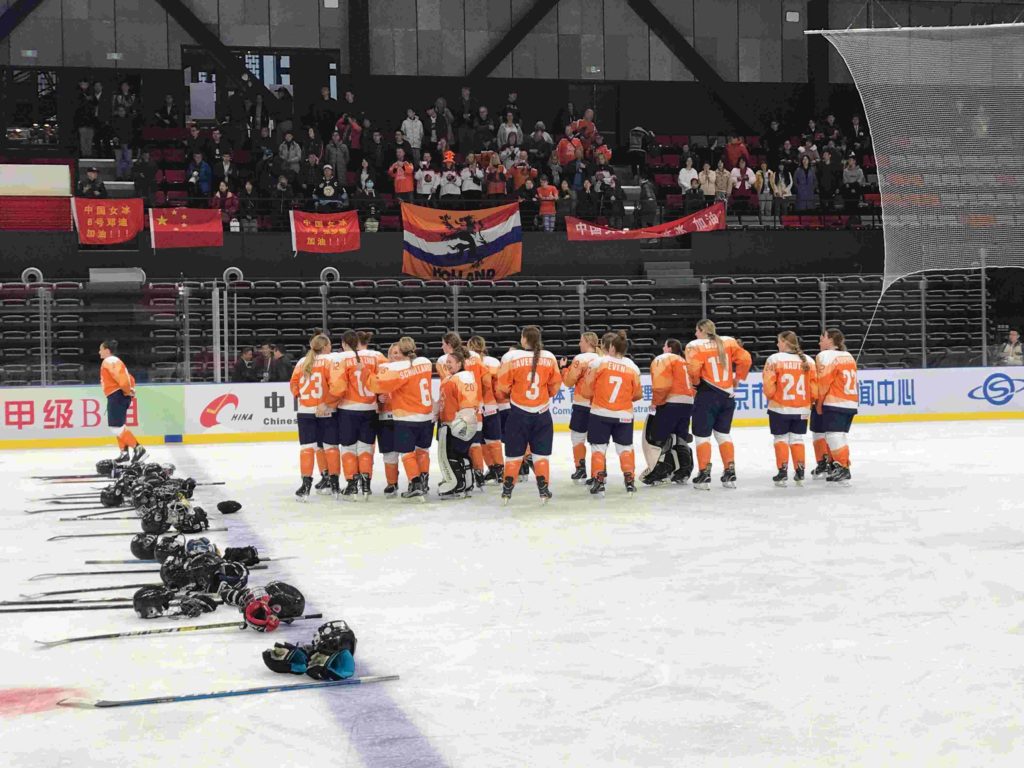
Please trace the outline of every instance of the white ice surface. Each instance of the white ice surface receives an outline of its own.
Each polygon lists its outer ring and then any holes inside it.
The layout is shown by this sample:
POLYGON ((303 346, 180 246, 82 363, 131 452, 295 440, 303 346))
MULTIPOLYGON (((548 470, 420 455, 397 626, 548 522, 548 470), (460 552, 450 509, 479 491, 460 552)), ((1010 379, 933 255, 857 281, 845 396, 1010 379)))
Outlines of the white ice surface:
MULTIPOLYGON (((772 488, 773 454, 766 428, 736 432, 739 488, 728 492, 715 483, 710 494, 673 486, 645 489, 627 501, 615 459, 607 499, 595 501, 568 481, 571 465, 567 435, 556 435, 552 504, 540 508, 532 482, 518 488, 511 506, 501 508, 496 487, 466 502, 419 504, 384 502, 379 458, 371 503, 294 502, 297 456, 291 444, 155 446, 152 458, 177 463, 180 475, 228 482, 197 494, 215 522, 232 530, 210 536, 223 546, 259 542, 265 554, 300 556, 252 575, 256 583, 279 577, 301 587, 311 608, 350 622, 358 635, 357 673, 399 673, 401 681, 365 687, 105 711, 58 710, 0 717, 4 767, 63 766, 467 766, 1019 766, 1024 764, 1024 595, 1021 451, 1024 423, 856 425, 852 437, 853 487, 772 488), (223 517, 212 508, 224 497, 242 501, 241 513, 223 517)), ((141 622, 129 610, 0 616, 0 689, 67 686, 104 699, 305 681, 268 672, 259 655, 277 639, 307 640, 318 621, 270 635, 230 630, 100 642, 40 650, 32 639, 174 625, 170 619, 141 622)), ((111 451, 83 449, 1 453, 0 599, 17 599, 18 593, 139 580, 128 575, 26 582, 33 573, 84 569, 83 560, 129 557, 128 538, 45 542, 55 532, 132 530, 135 523, 57 523, 58 513, 25 516, 33 498, 83 489, 28 480, 27 475, 85 471, 111 451)), ((234 619, 224 607, 199 623, 234 619)))

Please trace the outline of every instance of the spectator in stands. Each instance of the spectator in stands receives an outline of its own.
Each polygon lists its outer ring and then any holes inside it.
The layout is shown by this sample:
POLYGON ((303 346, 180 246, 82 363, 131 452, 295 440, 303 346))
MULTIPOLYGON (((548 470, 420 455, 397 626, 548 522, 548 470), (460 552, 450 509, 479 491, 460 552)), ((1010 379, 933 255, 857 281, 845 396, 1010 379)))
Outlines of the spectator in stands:
POLYGON ((595 138, 597 131, 594 115, 594 110, 588 107, 584 111, 582 117, 572 124, 573 130, 580 140, 585 150, 585 156, 588 156, 595 138))
POLYGON ((801 157, 800 165, 794 175, 795 195, 795 207, 798 212, 811 210, 816 207, 817 185, 817 176, 809 158, 806 154, 801 157))
POLYGON ((405 148, 399 146, 396 150, 396 161, 388 168, 388 174, 392 180, 396 198, 412 203, 413 197, 415 180, 414 175, 414 166, 406 158, 405 148))
POLYGON ((402 149, 406 160, 411 162, 411 158, 413 157, 412 146, 405 136, 403 130, 397 130, 395 133, 394 143, 387 148, 386 160, 391 164, 398 159, 398 150, 402 149))
POLYGON ((618 186, 617 178, 612 176, 604 187, 600 194, 601 211, 608 219, 610 226, 617 229, 622 229, 623 221, 625 215, 624 204, 625 195, 618 186))
MULTIPOLYGON (((560 184, 562 177, 562 167, 558 160, 558 156, 557 151, 553 149, 547 161, 548 175, 554 182, 560 184)), ((540 168, 544 168, 543 164, 540 168)))
POLYGON ((818 192, 820 204, 823 211, 830 210, 833 206, 834 198, 839 188, 842 174, 842 166, 837 162, 835 157, 830 150, 826 149, 822 154, 821 159, 816 168, 818 183, 818 192))
POLYGON ((266 107, 264 103, 262 94, 257 93, 248 115, 247 122, 248 132, 250 136, 257 134, 263 128, 269 127, 269 115, 266 107))
POLYGON ((257 230, 257 221, 261 212, 261 206, 258 192, 252 179, 247 178, 238 196, 239 202, 238 216, 242 224, 242 230, 248 232, 257 230))
POLYGON ((278 101, 276 111, 278 119, 276 128, 279 136, 283 138, 287 132, 292 131, 294 126, 294 116, 295 110, 293 97, 289 89, 283 86, 279 86, 276 91, 276 96, 278 101))
POLYGON ((584 159, 584 151, 582 147, 576 147, 574 158, 562 168, 561 177, 567 179, 574 190, 578 190, 582 189, 584 179, 591 177, 591 170, 584 159))
POLYGON ((132 169, 132 178, 135 195, 143 199, 147 207, 152 207, 155 202, 155 195, 157 191, 157 180, 158 166, 151 158, 149 149, 144 147, 140 153, 140 157, 135 163, 132 169))
POLYGON ((111 126, 112 110, 111 112, 112 102, 103 92, 103 83, 98 81, 93 83, 94 118, 95 134, 99 155, 109 156, 111 149, 112 130, 111 126))
POLYGON ((794 181, 787 162, 780 162, 773 179, 773 199, 775 215, 781 217, 789 214, 792 204, 794 181))
POLYGON ((515 160, 508 168, 508 174, 511 180, 512 189, 517 192, 525 183, 526 179, 537 179, 538 175, 538 171, 529 164, 527 151, 521 150, 515 160))
POLYGON ((373 166, 368 159, 364 157, 361 161, 357 184, 358 188, 365 188, 368 180, 376 182, 378 177, 377 171, 373 166))
POLYGON ((767 152, 769 161, 771 163, 777 162, 777 155, 784 138, 780 129, 780 124, 778 120, 773 118, 770 122, 769 127, 762 137, 762 148, 767 152))
POLYGON ((324 146, 314 126, 308 126, 305 134, 303 138, 303 150, 306 157, 310 154, 315 154, 319 161, 323 156, 324 146))
POLYGON ((98 178, 98 168, 94 167, 89 167, 86 173, 86 178, 78 182, 76 188, 76 196, 80 197, 99 198, 107 198, 108 194, 104 182, 98 178))
POLYGON ((590 149, 590 156, 595 162, 599 159, 603 159, 609 165, 612 158, 612 150, 605 142, 601 134, 595 134, 593 142, 590 149))
POLYGON ((215 162, 212 169, 214 182, 216 184, 222 181, 226 182, 231 190, 237 189, 239 174, 238 167, 232 162, 232 153, 229 150, 222 155, 219 161, 215 162))
MULTIPOLYGON (((507 96, 507 100, 501 111, 501 114, 506 115, 510 112, 513 116, 513 121, 517 124, 521 124, 521 114, 520 107, 518 103, 518 95, 517 91, 510 91, 507 96)), ((522 135, 521 130, 519 135, 522 135)))
POLYGON ((250 346, 241 350, 240 355, 235 364, 232 374, 232 381, 238 383, 252 383, 259 382, 261 378, 261 373, 259 367, 254 359, 254 351, 250 346))
POLYGON ((565 134, 560 140, 556 148, 559 165, 564 166, 572 162, 576 157, 576 152, 583 149, 582 143, 578 138, 574 136, 572 127, 568 125, 565 128, 565 134))
POLYGON ((847 135, 847 148, 856 154, 867 152, 870 147, 870 142, 866 127, 861 124, 859 115, 853 115, 851 119, 851 125, 847 135))
POLYGON ((786 139, 779 151, 778 156, 778 161, 786 163, 791 169, 796 166, 796 160, 798 153, 788 138, 786 139))
POLYGON ((320 164, 318 156, 313 152, 309 152, 306 161, 303 165, 299 174, 296 193, 308 203, 314 197, 314 192, 320 184, 323 179, 323 171, 320 164))
POLYGON ((316 210, 331 213, 341 211, 348 207, 348 195, 340 180, 335 174, 333 167, 327 163, 323 168, 323 178, 313 191, 314 206, 316 210))
POLYGON ((696 177, 691 179, 690 186, 685 195, 684 200, 684 210, 687 215, 697 212, 706 207, 707 203, 707 199, 701 186, 700 179, 696 177))
POLYGON ((757 194, 759 219, 762 223, 766 223, 772 216, 774 193, 774 185, 775 173, 771 171, 767 161, 762 159, 759 169, 755 173, 755 179, 754 186, 757 194))
POLYGON ((331 97, 329 86, 325 85, 321 87, 319 96, 312 106, 312 116, 320 136, 330 136, 335 127, 340 110, 337 100, 331 97))
POLYGON ((422 122, 412 107, 408 107, 406 112, 406 116, 401 125, 401 130, 409 146, 407 154, 415 166, 419 166, 424 139, 424 127, 422 122))
POLYGON ((602 191, 607 182, 614 174, 613 169, 608 165, 603 156, 598 155, 596 164, 589 169, 588 174, 594 181, 595 187, 598 191, 602 191))
POLYGON ((347 112, 356 116, 360 119, 362 118, 363 114, 356 104, 356 96, 351 89, 346 89, 343 94, 343 102, 340 107, 347 112))
MULTIPOLYGON (((540 202, 539 209, 544 231, 549 232, 554 231, 556 215, 556 201, 559 196, 558 189, 549 183, 547 176, 541 176, 539 186, 536 190, 536 199, 540 202)), ((530 186, 532 186, 532 179, 526 179, 530 186)))
POLYGON ((556 201, 556 229, 564 230, 565 226, 564 221, 566 216, 570 216, 575 215, 576 205, 578 196, 575 190, 572 190, 567 180, 562 180, 558 192, 558 197, 556 201))
POLYGON ((520 153, 518 134, 513 132, 508 135, 508 143, 500 146, 499 157, 507 172, 514 163, 518 161, 520 153))
POLYGON ((357 166, 362 156, 362 147, 363 127, 361 121, 352 115, 346 114, 339 118, 336 128, 340 131, 343 142, 349 147, 350 153, 350 162, 357 166))
POLYGON ((691 187, 691 180, 698 177, 698 172, 693 166, 693 162, 692 158, 688 157, 685 162, 684 166, 680 170, 677 178, 681 191, 684 196, 691 187))
POLYGON ((457 107, 458 115, 458 139, 460 152, 467 153, 473 151, 474 135, 475 135, 474 124, 477 114, 478 105, 472 97, 470 88, 463 85, 457 107))
POLYGON ((554 147, 551 136, 547 133, 543 122, 538 121, 535 125, 533 133, 529 136, 523 144, 523 148, 527 150, 529 163, 534 167, 540 167, 546 163, 554 147))
POLYGON ((349 147, 343 142, 341 134, 338 130, 334 130, 331 135, 331 139, 324 149, 324 156, 325 162, 331 165, 335 169, 338 177, 344 179, 347 169, 349 165, 350 155, 349 147))
POLYGON ((273 228, 280 231, 289 227, 288 216, 294 205, 295 193, 289 182, 289 178, 285 173, 281 173, 278 178, 278 182, 270 194, 270 214, 273 228))
POLYGON ((710 163, 704 162, 702 169, 698 175, 699 184, 702 192, 705 197, 704 207, 712 205, 715 200, 717 184, 717 173, 711 169, 710 163))
POLYGON ((830 113, 826 116, 825 123, 822 127, 825 140, 833 142, 836 147, 840 146, 843 142, 843 135, 836 121, 835 115, 830 113))
POLYGON ((639 200, 635 210, 637 225, 641 227, 652 226, 658 223, 658 211, 657 188, 645 173, 640 180, 639 200))
POLYGON ((284 132, 284 139, 278 148, 278 154, 283 164, 285 169, 298 176, 302 157, 302 147, 295 141, 293 131, 289 129, 284 132))
POLYGON ((233 145, 230 139, 224 135, 218 126, 214 126, 211 131, 210 145, 211 147, 211 155, 207 158, 209 162, 215 163, 221 159, 224 154, 233 152, 233 145))
POLYGON ((715 173, 715 195, 716 201, 721 202, 727 206, 729 198, 734 186, 731 172, 726 168, 725 159, 719 159, 715 173))
POLYGON ((522 128, 515 119, 515 115, 513 111, 506 111, 504 114, 504 121, 498 126, 497 133, 497 142, 498 146, 505 146, 509 144, 511 134, 514 134, 516 138, 516 143, 518 143, 518 137, 523 135, 522 128))
POLYGON ((208 160, 213 157, 212 147, 209 138, 201 133, 197 124, 193 121, 188 128, 189 135, 185 141, 186 157, 191 158, 197 153, 201 154, 203 158, 208 160))
POLYGON ((181 124, 181 120, 179 112, 175 104, 173 95, 165 93, 164 102, 158 110, 153 114, 153 125, 159 127, 168 128, 177 127, 181 124))
POLYGON ((131 170, 133 155, 132 146, 134 142, 135 127, 138 114, 138 103, 137 96, 131 90, 130 82, 122 81, 119 92, 112 97, 112 125, 114 137, 117 141, 117 147, 114 154, 116 162, 116 177, 118 181, 127 180, 131 170))
POLYGON ((388 166, 386 148, 383 142, 382 134, 379 130, 374 129, 368 134, 364 128, 363 137, 369 141, 364 141, 363 150, 363 154, 365 159, 373 170, 376 177, 382 177, 387 166, 388 166))
POLYGON ((798 150, 800 156, 802 157, 807 156, 812 164, 817 163, 820 159, 820 154, 817 146, 810 137, 804 139, 804 144, 798 150))
POLYGON ((628 154, 634 179, 639 179, 647 170, 647 155, 654 141, 654 133, 638 125, 630 129, 628 137, 628 154))
POLYGON ((812 143, 816 142, 819 138, 823 136, 817 127, 816 121, 813 118, 808 120, 807 126, 800 139, 805 142, 809 138, 812 143))
POLYGON ((747 166, 745 158, 740 157, 737 165, 731 172, 733 188, 730 197, 730 207, 740 212, 756 210, 757 193, 755 187, 756 178, 754 172, 747 166))
POLYGON ((507 193, 507 176, 505 168, 497 154, 491 154, 490 163, 485 171, 486 187, 486 193, 488 197, 504 197, 507 193))
POLYGON ((462 169, 460 173, 461 179, 461 194, 463 198, 470 199, 481 199, 483 192, 483 186, 485 182, 485 171, 479 166, 475 153, 470 153, 466 159, 466 167, 462 169))
POLYGON ((560 127, 569 126, 578 121, 581 115, 570 100, 556 115, 552 126, 556 130, 560 127))
POLYGON ((729 136, 724 152, 725 166, 727 170, 731 170, 736 167, 740 158, 744 158, 748 166, 751 161, 751 157, 748 149, 741 137, 735 136, 729 136))
POLYGON ((87 79, 81 79, 79 85, 73 124, 77 131, 79 142, 79 156, 83 158, 92 156, 95 131, 95 106, 91 86, 87 79))
POLYGON ((253 159, 258 163, 262 160, 275 156, 277 148, 274 144, 268 127, 264 126, 258 132, 254 133, 251 139, 251 151, 253 159))
POLYGON ((442 116, 438 114, 438 110, 435 105, 431 105, 426 108, 426 120, 422 121, 423 139, 422 144, 423 150, 437 151, 439 142, 443 139, 447 142, 448 136, 448 124, 446 119, 442 116))
POLYGON ((440 185, 440 175, 436 169, 432 167, 432 156, 430 152, 425 152, 422 156, 414 175, 415 181, 416 201, 421 204, 428 204, 431 199, 437 196, 440 185))
POLYGON ((536 230, 538 226, 540 207, 539 199, 537 194, 538 190, 534 184, 532 179, 528 179, 526 184, 516 193, 522 220, 527 229, 536 230))
POLYGON ((227 228, 229 226, 231 219, 236 218, 239 210, 240 205, 238 197, 231 191, 226 181, 221 180, 216 191, 213 196, 210 207, 218 209, 221 211, 222 224, 227 228))
POLYGON ((495 147, 495 141, 496 127, 494 121, 489 115, 488 110, 486 106, 479 106, 473 125, 473 140, 472 147, 475 152, 480 152, 490 150, 495 147))
POLYGON ((211 195, 212 179, 212 170, 209 164, 205 161, 201 152, 195 151, 186 171, 186 183, 189 203, 189 207, 205 207, 211 195))
POLYGON ((461 173, 454 163, 455 157, 454 152, 449 150, 444 153, 444 161, 438 175, 438 193, 441 201, 452 201, 460 198, 462 181, 461 173))
MULTIPOLYGON (((593 189, 592 183, 590 179, 585 179, 581 190, 577 191, 573 190, 576 194, 576 204, 575 208, 577 217, 585 219, 592 220, 597 217, 600 206, 600 202, 598 196, 593 189)), ((562 185, 568 186, 568 180, 563 178, 562 185)))
POLYGON ((230 146, 235 149, 243 148, 248 137, 247 124, 247 117, 250 105, 241 90, 237 88, 229 88, 224 123, 225 133, 230 146))
POLYGON ((857 211, 865 181, 864 171, 858 166, 855 155, 851 154, 847 160, 847 164, 842 173, 842 193, 847 211, 857 211))
POLYGON ((1005 366, 1017 366, 1024 365, 1024 348, 1021 343, 1019 332, 1015 329, 1011 329, 1008 334, 1007 340, 1000 349, 997 359, 997 364, 1005 366))

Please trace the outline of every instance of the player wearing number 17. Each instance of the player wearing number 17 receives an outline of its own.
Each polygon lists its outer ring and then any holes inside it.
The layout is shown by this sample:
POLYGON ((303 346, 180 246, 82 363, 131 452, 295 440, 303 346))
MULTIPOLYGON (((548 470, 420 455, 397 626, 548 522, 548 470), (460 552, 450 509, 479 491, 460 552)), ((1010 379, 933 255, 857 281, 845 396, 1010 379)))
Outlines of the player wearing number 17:
POLYGON ((324 446, 332 495, 336 497, 339 491, 339 475, 340 463, 335 407, 347 388, 341 367, 332 359, 330 339, 320 333, 311 338, 309 352, 296 365, 290 380, 290 390, 298 403, 297 421, 300 449, 300 469, 302 484, 295 494, 298 501, 305 502, 310 495, 315 454, 317 443, 324 446))
POLYGON ((691 382, 697 384, 692 415, 692 429, 695 439, 699 473, 693 480, 694 490, 709 490, 711 473, 711 440, 712 433, 718 444, 724 468, 721 480, 724 487, 733 488, 736 482, 734 446, 730 435, 735 406, 735 385, 746 378, 752 363, 750 356, 733 337, 717 335, 715 324, 708 319, 702 319, 696 326, 696 339, 685 346, 685 357, 691 382))
POLYGON ((807 431, 811 406, 816 397, 817 377, 814 361, 802 351, 796 334, 791 331, 784 331, 777 336, 778 352, 768 357, 763 370, 763 392, 768 401, 768 411, 770 431, 773 436, 777 473, 773 479, 776 486, 785 487, 788 479, 788 464, 791 456, 794 468, 794 482, 800 486, 804 480, 805 464, 805 449, 803 438, 807 431))

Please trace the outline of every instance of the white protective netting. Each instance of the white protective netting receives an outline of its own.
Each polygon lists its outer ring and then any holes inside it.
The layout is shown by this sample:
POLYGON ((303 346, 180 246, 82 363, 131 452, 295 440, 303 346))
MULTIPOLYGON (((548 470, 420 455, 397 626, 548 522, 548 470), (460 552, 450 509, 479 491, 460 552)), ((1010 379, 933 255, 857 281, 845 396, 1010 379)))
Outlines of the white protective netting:
POLYGON ((876 162, 882 199, 885 260, 883 290, 905 275, 924 270, 1024 266, 1024 23, 965 27, 831 30, 821 32, 844 58, 862 98, 876 162))

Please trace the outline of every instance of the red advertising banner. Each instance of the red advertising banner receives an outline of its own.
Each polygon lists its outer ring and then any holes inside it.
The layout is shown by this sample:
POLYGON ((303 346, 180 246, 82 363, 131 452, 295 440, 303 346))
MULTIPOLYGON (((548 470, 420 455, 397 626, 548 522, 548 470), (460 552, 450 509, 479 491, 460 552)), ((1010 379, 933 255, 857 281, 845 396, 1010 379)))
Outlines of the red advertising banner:
POLYGON ((358 215, 356 211, 349 211, 338 213, 312 213, 294 210, 290 212, 292 247, 294 252, 324 253, 329 254, 358 250, 360 246, 360 233, 358 215))
POLYGON ((11 196, 1 196, 0 201, 0 231, 72 231, 72 208, 69 197, 11 196))
POLYGON ((143 202, 142 198, 100 200, 85 198, 74 198, 72 211, 80 243, 84 245, 105 245, 123 243, 134 239, 143 228, 144 218, 143 202))
POLYGON ((566 227, 569 240, 576 241, 629 240, 675 237, 690 233, 722 230, 726 228, 726 215, 724 203, 717 203, 694 214, 655 226, 636 229, 621 230, 604 227, 570 216, 566 216, 566 227))
POLYGON ((150 230, 153 249, 170 248, 219 247, 223 246, 223 227, 221 219, 221 211, 216 209, 178 208, 150 209, 150 230))

